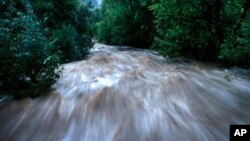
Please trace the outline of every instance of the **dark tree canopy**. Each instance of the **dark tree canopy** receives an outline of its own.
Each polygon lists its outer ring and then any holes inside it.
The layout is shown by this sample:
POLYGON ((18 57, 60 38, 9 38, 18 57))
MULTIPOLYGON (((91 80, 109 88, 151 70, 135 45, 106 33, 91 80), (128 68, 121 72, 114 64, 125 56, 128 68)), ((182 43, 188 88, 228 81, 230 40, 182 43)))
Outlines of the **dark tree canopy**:
POLYGON ((50 0, 0 0, 0 54, 1 52, 0 61, 0 90, 16 90, 27 89, 44 86, 46 87, 51 85, 59 76, 58 71, 55 71, 59 64, 66 62, 82 59, 87 55, 91 37, 89 30, 89 19, 90 13, 88 5, 77 0, 66 0, 62 1, 50 0))
POLYGON ((153 17, 152 13, 148 8, 151 2, 150 1, 132 0, 104 0, 100 9, 96 10, 100 17, 99 20, 95 23, 96 35, 98 40, 105 43, 109 44, 124 45, 128 45, 138 47, 144 47, 142 48, 148 47, 151 45, 153 38, 153 17))
POLYGON ((236 65, 249 65, 249 57, 250 52, 249 41, 249 20, 249 6, 246 6, 249 1, 243 0, 195 0, 191 1, 185 0, 162 0, 150 6, 150 8, 154 13, 155 18, 154 23, 157 30, 155 37, 153 48, 165 55, 171 55, 175 56, 182 55, 195 58, 216 61, 224 61, 224 62, 236 65))
POLYGON ((126 0, 104 0, 101 8, 97 10, 99 17, 95 25, 97 39, 104 43, 122 45, 129 45, 137 47, 149 47, 146 45, 151 45, 151 48, 164 55, 175 57, 178 56, 184 56, 203 60, 220 62, 226 64, 233 65, 250 66, 250 60, 250 33, 249 0, 134 0, 130 1, 126 0))

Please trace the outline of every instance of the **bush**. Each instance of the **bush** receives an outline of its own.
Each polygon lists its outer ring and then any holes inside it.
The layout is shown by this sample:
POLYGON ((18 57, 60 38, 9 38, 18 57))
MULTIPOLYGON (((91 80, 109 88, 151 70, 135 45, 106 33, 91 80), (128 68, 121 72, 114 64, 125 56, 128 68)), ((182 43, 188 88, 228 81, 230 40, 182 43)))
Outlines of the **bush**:
POLYGON ((1 3, 1 10, 0 45, 0 50, 1 54, 0 59, 0 78, 1 83, 0 88, 5 90, 16 89, 24 89, 32 87, 41 86, 48 86, 52 84, 59 75, 54 71, 59 64, 59 59, 57 55, 52 53, 50 49, 53 48, 53 45, 49 43, 43 31, 40 23, 34 15, 30 6, 27 2, 25 6, 21 1, 14 2, 12 1, 6 1, 6 3, 1 3))

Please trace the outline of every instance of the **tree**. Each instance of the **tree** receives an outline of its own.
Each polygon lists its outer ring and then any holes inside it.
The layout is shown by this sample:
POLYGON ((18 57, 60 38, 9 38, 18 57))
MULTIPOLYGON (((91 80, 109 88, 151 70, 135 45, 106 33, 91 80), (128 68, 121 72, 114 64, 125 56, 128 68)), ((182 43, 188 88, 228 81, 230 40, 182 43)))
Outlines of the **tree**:
POLYGON ((31 0, 32 5, 34 8, 34 12, 38 18, 43 24, 43 26, 47 34, 46 35, 50 40, 53 44, 55 46, 54 50, 57 51, 59 50, 61 53, 60 57, 63 62, 68 62, 82 59, 88 54, 88 50, 90 46, 91 42, 91 38, 89 20, 91 14, 89 10, 90 6, 82 1, 76 0, 66 0, 62 1, 50 0, 31 0))
POLYGON ((249 60, 249 25, 249 11, 249 1, 245 0, 194 0, 192 1, 188 0, 160 0, 149 7, 153 12, 155 17, 154 21, 156 32, 154 39, 153 48, 157 50, 163 55, 178 56, 184 56, 213 61, 218 61, 218 57, 222 61, 234 64, 250 64, 245 60, 249 60))
POLYGON ((153 27, 152 19, 153 17, 152 12, 147 9, 151 1, 141 0, 122 0, 118 1, 114 0, 104 0, 100 10, 98 10, 100 16, 100 20, 96 22, 95 26, 97 39, 102 42, 110 44, 123 45, 128 45, 138 47, 148 47, 151 45, 153 34, 152 35, 153 27))
MULTIPOLYGON (((59 76, 59 72, 57 68, 59 64, 84 58, 87 55, 90 44, 91 35, 89 29, 89 15, 90 17, 89 5, 77 0, 67 0, 63 1, 49 0, 2 0, 0 3, 0 54, 1 52, 0 61, 0 89, 5 91, 16 90, 26 90, 47 87, 54 83, 59 76)), ((27 96, 34 93, 28 93, 24 95, 27 96)))
POLYGON ((247 60, 250 60, 250 26, 249 28, 250 22, 250 15, 249 11, 250 5, 250 1, 246 0, 245 1, 241 1, 239 4, 239 1, 229 1, 232 3, 229 3, 225 9, 225 13, 227 16, 226 22, 231 23, 235 23, 231 25, 227 25, 228 27, 226 31, 226 34, 225 39, 223 43, 220 47, 221 49, 219 58, 228 64, 233 65, 250 66, 250 62, 247 60))
POLYGON ((53 54, 50 49, 54 47, 52 46, 46 38, 41 26, 41 24, 33 13, 33 11, 28 1, 16 1, 8 0, 1 3, 0 7, 1 11, 0 30, 0 50, 1 54, 0 59, 0 72, 1 84, 0 88, 5 90, 14 89, 25 89, 30 87, 41 86, 48 86, 53 83, 58 76, 58 74, 54 72, 54 69, 58 67, 59 61, 57 54, 53 54))

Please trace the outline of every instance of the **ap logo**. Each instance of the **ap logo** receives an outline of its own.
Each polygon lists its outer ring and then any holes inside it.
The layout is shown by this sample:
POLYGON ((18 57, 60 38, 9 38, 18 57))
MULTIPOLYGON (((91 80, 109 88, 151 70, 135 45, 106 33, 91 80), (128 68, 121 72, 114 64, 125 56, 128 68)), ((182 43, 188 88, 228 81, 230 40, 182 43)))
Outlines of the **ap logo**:
POLYGON ((230 125, 230 141, 249 141, 250 139, 250 125, 230 125))
POLYGON ((245 129, 236 129, 234 135, 235 136, 242 136, 247 133, 247 130, 245 129))

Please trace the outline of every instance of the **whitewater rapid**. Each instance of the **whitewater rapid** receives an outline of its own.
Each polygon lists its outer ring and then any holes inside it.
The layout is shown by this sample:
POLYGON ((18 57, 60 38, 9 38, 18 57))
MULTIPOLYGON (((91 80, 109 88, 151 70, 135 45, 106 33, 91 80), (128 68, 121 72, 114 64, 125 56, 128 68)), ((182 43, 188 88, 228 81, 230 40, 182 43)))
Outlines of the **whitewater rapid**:
POLYGON ((228 73, 223 69, 196 62, 188 62, 175 61, 163 57, 152 51, 146 50, 112 46, 96 43, 90 51, 89 57, 85 60, 61 65, 62 72, 61 76, 53 86, 51 92, 35 99, 28 98, 18 101, 10 101, 0 106, 0 140, 5 141, 118 141, 225 141, 229 141, 229 124, 250 124, 250 82, 246 80, 238 78, 228 81, 224 78, 228 73))

